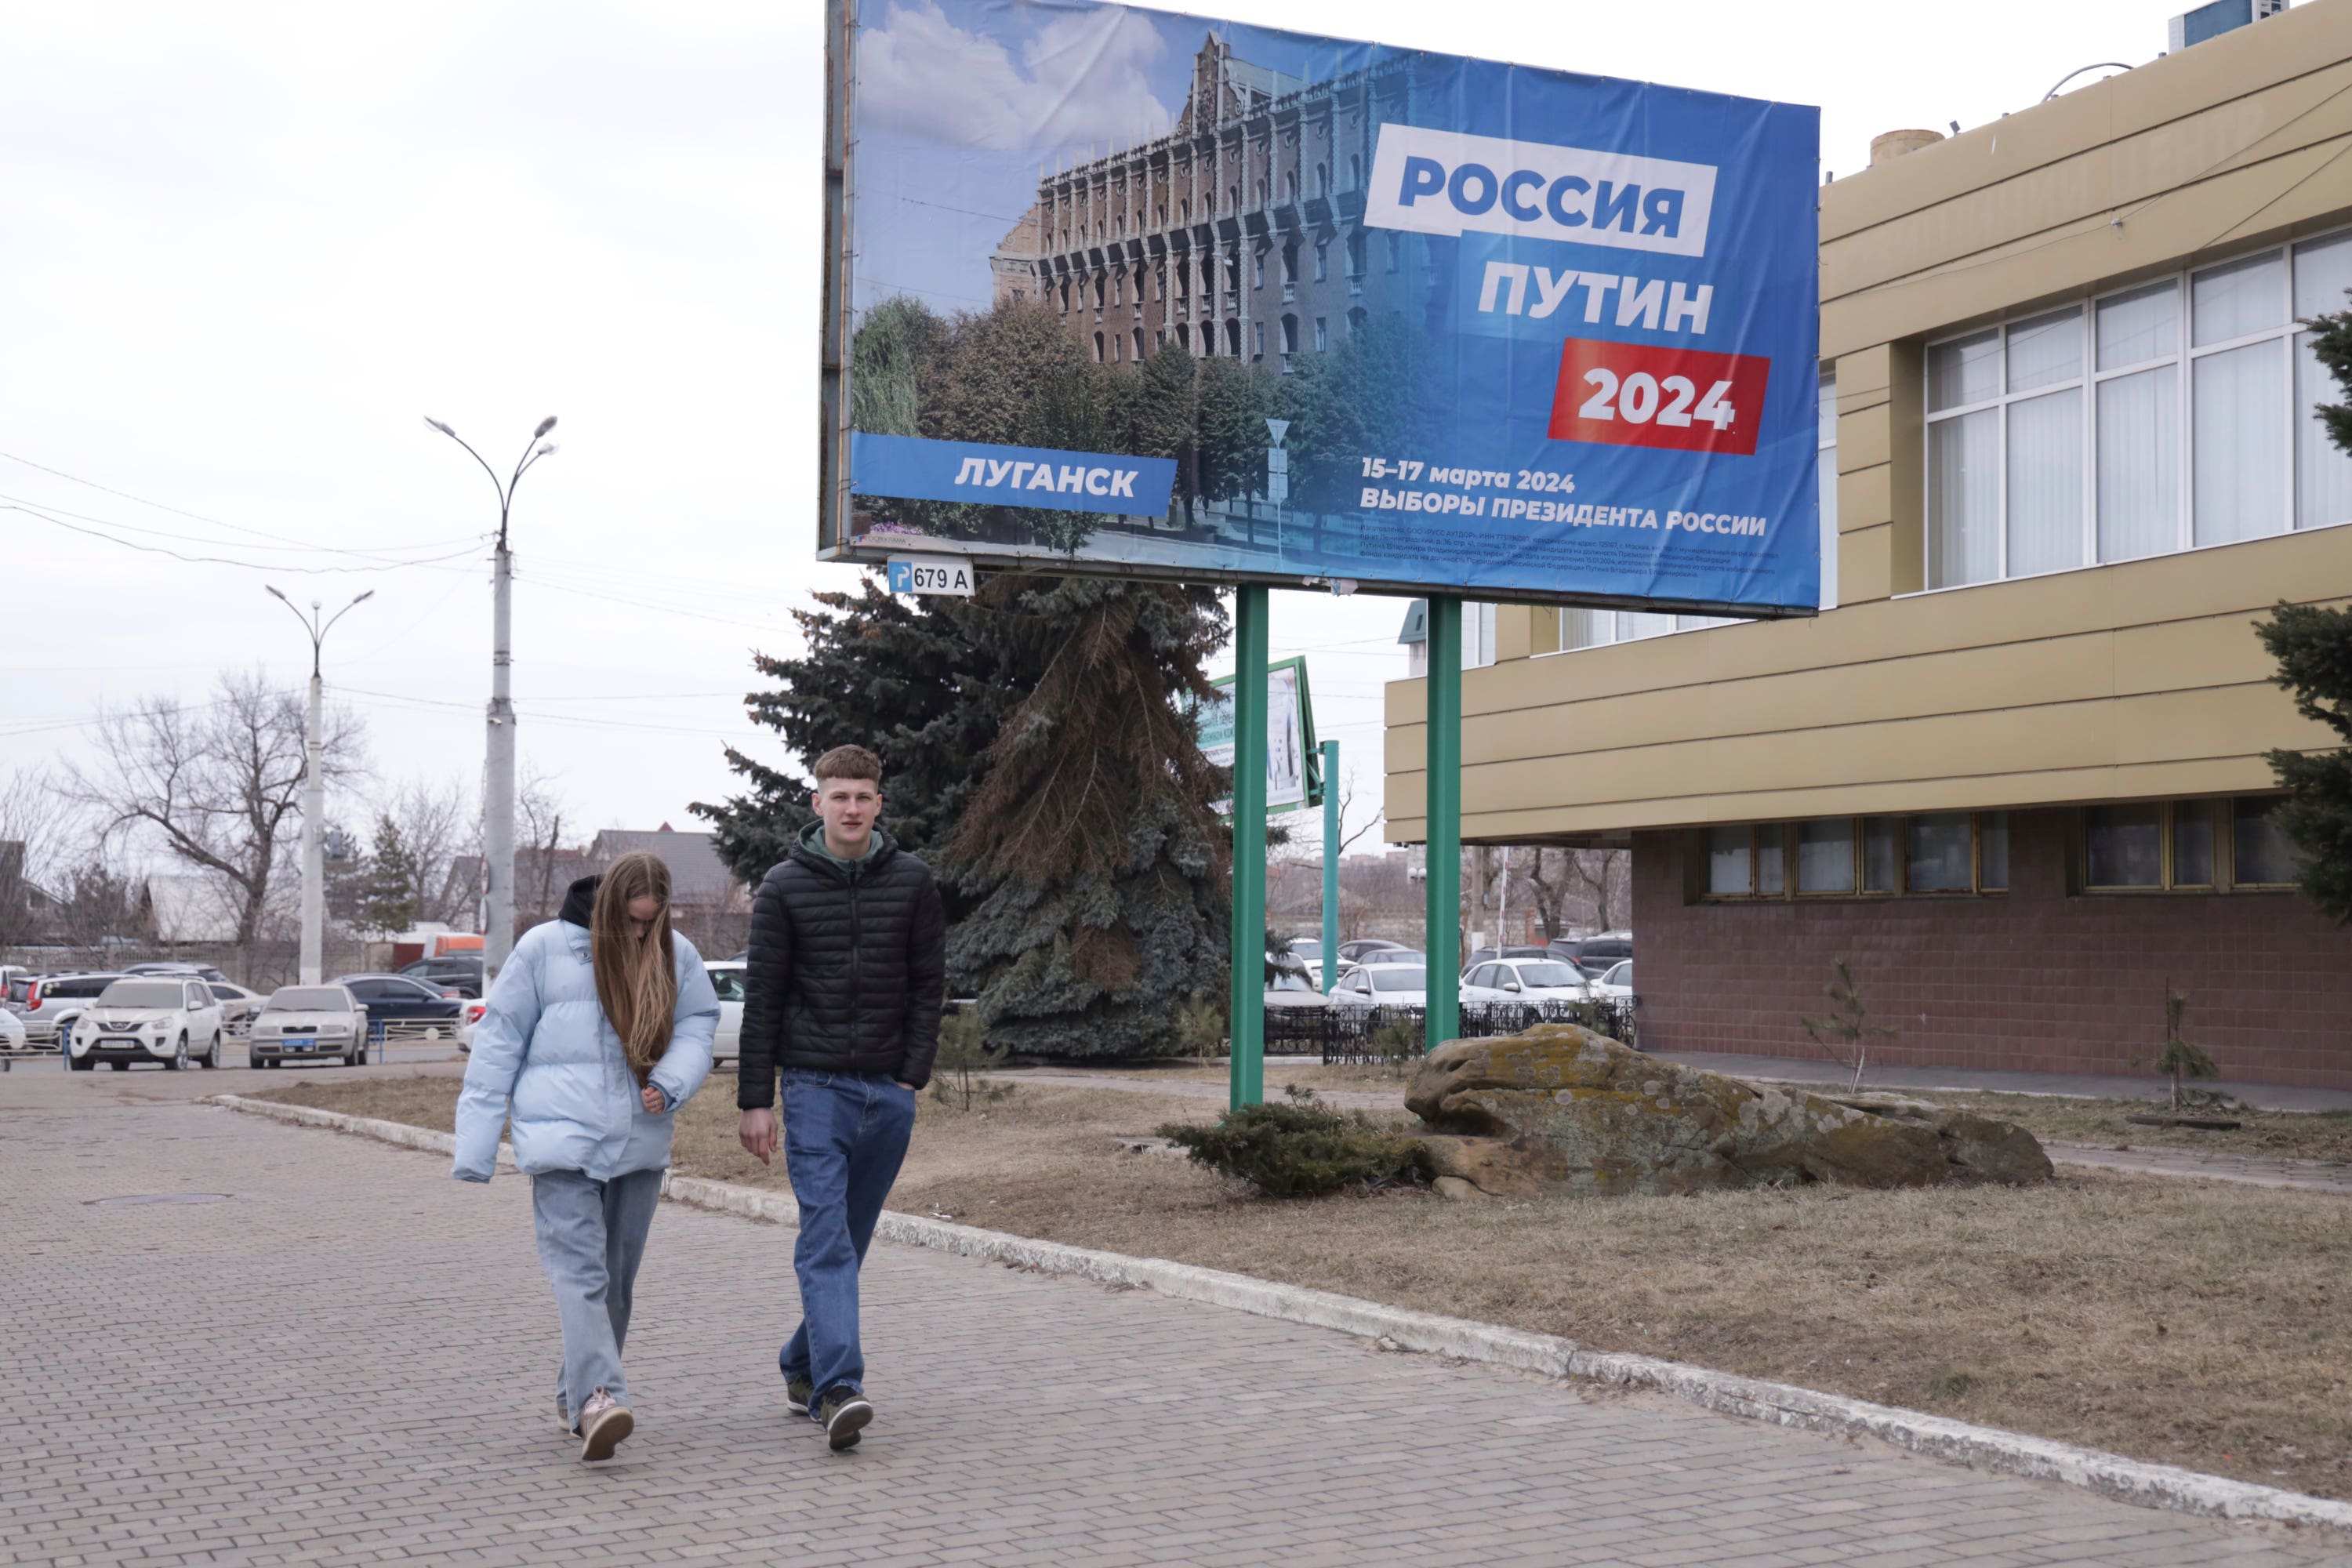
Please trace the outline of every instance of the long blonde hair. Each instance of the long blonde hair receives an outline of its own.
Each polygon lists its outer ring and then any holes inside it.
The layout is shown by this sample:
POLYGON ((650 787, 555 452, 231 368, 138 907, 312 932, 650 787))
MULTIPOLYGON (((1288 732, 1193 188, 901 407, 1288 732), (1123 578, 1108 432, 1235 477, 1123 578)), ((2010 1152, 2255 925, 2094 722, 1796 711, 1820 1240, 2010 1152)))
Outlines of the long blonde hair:
POLYGON ((666 1051, 672 1036, 678 991, 670 924, 671 877, 666 863, 650 853, 635 852, 621 856, 605 870, 595 891, 590 924, 592 966, 602 1009, 624 1045, 625 1058, 642 1084, 666 1051), (643 939, 633 934, 628 909, 631 900, 651 894, 662 906, 643 939))

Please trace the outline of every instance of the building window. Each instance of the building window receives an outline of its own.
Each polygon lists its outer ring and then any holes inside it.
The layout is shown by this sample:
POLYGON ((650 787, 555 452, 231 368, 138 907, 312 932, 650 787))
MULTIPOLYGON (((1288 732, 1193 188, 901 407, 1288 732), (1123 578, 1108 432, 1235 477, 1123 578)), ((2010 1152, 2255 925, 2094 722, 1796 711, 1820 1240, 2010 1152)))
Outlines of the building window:
POLYGON ((1869 816, 1717 826, 1706 830, 1706 897, 1716 898, 1849 897, 1907 892, 1929 894, 2003 893, 2009 887, 2009 830, 2006 812, 1959 812, 1902 817, 1869 816))
POLYGON ((1328 275, 1328 242, 1318 240, 1314 249, 1314 277, 1317 281, 1326 280, 1328 275))
POLYGON ((1496 661, 1496 607, 1494 604, 1465 603, 1462 606, 1462 668, 1491 667, 1496 661))
POLYGON ((1314 321, 1313 346, 1316 352, 1325 352, 1328 345, 1328 325, 1326 318, 1318 316, 1314 321))
POLYGON ((1349 310, 1347 319, 1350 334, 1360 331, 1368 318, 1368 312, 1361 307, 1354 307, 1349 310))
POLYGON ((2292 846, 2277 829, 2272 816, 2284 797, 2273 795, 2216 800, 2119 803, 2085 807, 2082 816, 2083 886, 2088 891, 2210 891, 2225 886, 2253 889, 2291 886, 2296 878, 2297 858, 2292 846))
POLYGON ((1293 285, 1297 281, 1298 268, 1298 251, 1296 243, 1285 245, 1282 251, 1282 282, 1286 286, 1293 285))
MULTIPOLYGON (((1242 328, 1238 320, 1227 320, 1226 330, 1230 358, 1240 358, 1242 353, 1242 328)), ((1263 323, 1259 323, 1259 333, 1262 340, 1263 323)), ((1259 348, 1262 354, 1262 341, 1259 348)))
POLYGON ((1253 287, 1263 287, 1265 280, 1265 253, 1259 250, 1253 255, 1253 287))
POLYGON ((1282 350, 1286 356, 1298 352, 1298 317, 1286 313, 1280 320, 1281 327, 1282 350))
POLYGON ((2266 250, 1929 345, 1927 356, 1927 583, 1938 588, 2121 561, 2352 521, 2352 457, 2334 447, 2312 408, 2336 394, 2297 319, 2342 308, 2352 281, 2352 231, 2266 250))
POLYGON ((1833 369, 1823 367, 1820 380, 1817 448, 1820 540, 1820 607, 1825 611, 1838 605, 1838 549, 1837 504, 1838 470, 1836 458, 1837 410, 1836 379, 1833 369))
POLYGON ((1094 334, 1093 344, 1096 363, 1102 363, 1105 358, 1106 342, 1104 333, 1098 331, 1094 334))
POLYGON ((1262 321, 1252 323, 1253 342, 1253 351, 1255 357, 1262 360, 1265 353, 1265 324, 1262 321))
POLYGON ((1120 273, 1113 273, 1111 280, 1111 303, 1117 305, 1124 303, 1124 275, 1120 273))
POLYGON ((1145 329, 1139 326, 1132 330, 1133 359, 1139 362, 1146 358, 1146 339, 1145 329))
POLYGON ((1347 244, 1349 271, 1351 278, 1360 278, 1366 269, 1365 240, 1363 233, 1360 230, 1349 236, 1347 244))
POLYGON ((1401 270, 1402 252, 1402 236, 1392 231, 1384 236, 1386 247, 1386 271, 1393 276, 1401 270))

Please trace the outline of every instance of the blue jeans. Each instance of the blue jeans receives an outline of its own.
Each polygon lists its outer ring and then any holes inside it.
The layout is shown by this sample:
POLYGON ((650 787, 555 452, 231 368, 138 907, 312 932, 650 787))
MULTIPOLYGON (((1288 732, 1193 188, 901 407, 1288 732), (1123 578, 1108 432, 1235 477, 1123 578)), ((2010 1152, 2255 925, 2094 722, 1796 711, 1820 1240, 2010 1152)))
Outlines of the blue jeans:
POLYGON ((818 1396, 845 1385, 861 1393, 865 1368, 859 1341, 858 1274, 882 1209, 906 1153, 915 1116, 915 1095, 886 1075, 832 1074, 788 1068, 782 1076, 783 1143, 787 1172, 798 1205, 800 1226, 793 1255, 803 1319, 778 1359, 786 1380, 806 1376, 818 1396))
POLYGON ((623 1404, 627 1398, 620 1357, 631 1313, 634 1283, 658 1199, 664 1171, 656 1168, 627 1173, 600 1183, 575 1170, 545 1172, 532 1177, 534 1220, 539 1253, 558 1303, 564 1351, 557 1380, 557 1405, 574 1425, 588 1398, 600 1386, 623 1404))

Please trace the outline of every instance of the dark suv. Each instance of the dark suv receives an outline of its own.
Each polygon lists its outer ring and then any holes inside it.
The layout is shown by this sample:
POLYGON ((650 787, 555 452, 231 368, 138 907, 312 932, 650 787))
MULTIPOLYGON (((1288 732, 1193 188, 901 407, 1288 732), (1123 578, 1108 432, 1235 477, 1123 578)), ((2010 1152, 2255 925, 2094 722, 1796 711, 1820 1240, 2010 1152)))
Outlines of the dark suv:
POLYGON ((445 990, 452 990, 467 998, 479 999, 483 994, 484 961, 479 954, 452 954, 415 961, 396 971, 401 975, 445 990))
POLYGON ((1603 932, 1580 939, 1559 939, 1549 944, 1549 956, 1572 963, 1588 978, 1598 978, 1618 963, 1629 960, 1633 957, 1633 932, 1621 930, 1603 932))

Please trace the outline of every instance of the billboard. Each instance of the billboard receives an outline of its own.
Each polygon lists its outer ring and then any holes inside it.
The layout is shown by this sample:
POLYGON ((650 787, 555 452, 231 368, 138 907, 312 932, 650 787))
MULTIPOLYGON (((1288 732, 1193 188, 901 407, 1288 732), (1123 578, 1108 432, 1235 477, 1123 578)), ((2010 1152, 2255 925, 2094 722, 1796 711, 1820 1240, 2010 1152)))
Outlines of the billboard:
MULTIPOLYGON (((1322 778, 1304 657, 1270 662, 1267 668, 1267 755, 1266 810, 1276 814, 1320 806, 1328 782, 1322 778)), ((1198 717, 1200 750, 1214 764, 1230 770, 1234 761, 1234 709, 1230 694, 1234 675, 1213 679, 1221 697, 1202 704, 1198 717)), ((1228 798, 1213 803, 1219 815, 1231 816, 1233 802, 1228 798)))
POLYGON ((825 489, 819 552, 834 560, 958 553, 987 565, 1751 615, 1809 613, 1817 604, 1817 110, 1073 0, 832 0, 825 489))

